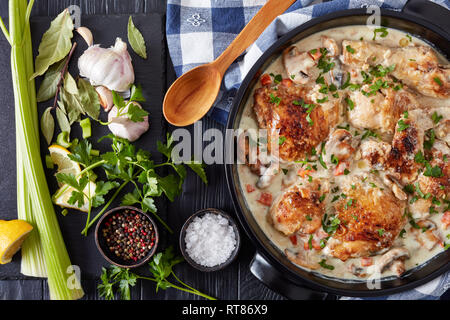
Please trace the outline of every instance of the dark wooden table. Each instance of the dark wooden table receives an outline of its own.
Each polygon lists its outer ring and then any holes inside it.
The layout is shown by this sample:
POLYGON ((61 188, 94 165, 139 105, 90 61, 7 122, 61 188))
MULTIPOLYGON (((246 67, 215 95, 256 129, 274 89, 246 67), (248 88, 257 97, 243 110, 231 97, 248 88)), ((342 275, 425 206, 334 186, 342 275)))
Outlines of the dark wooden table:
MULTIPOLYGON (((221 299, 284 299, 279 295, 268 289, 251 274, 248 267, 254 252, 254 247, 242 231, 242 246, 237 260, 223 271, 214 273, 202 273, 193 269, 185 263, 176 267, 177 274, 187 283, 206 293, 221 299)), ((211 165, 206 169, 210 184, 206 186, 190 171, 183 187, 184 193, 173 204, 167 201, 159 208, 159 212, 174 229, 176 234, 164 244, 172 243, 176 245, 178 233, 185 220, 194 212, 200 209, 211 207, 219 208, 233 214, 233 206, 227 189, 223 167, 219 165, 211 165)), ((31 16, 48 16, 53 17, 71 4, 75 4, 81 7, 83 15, 104 14, 158 13, 165 19, 166 1, 160 0, 36 0, 31 16)), ((4 219, 12 219, 16 217, 15 170, 15 158, 10 150, 15 150, 14 123, 10 117, 0 117, 0 125, 2 132, 0 139, 0 193, 9 199, 0 217, 4 219)), ((20 254, 17 254, 12 263, 0 267, 0 299, 48 299, 48 290, 45 280, 24 277, 20 272, 20 254)), ((10 49, 2 35, 0 35, 0 66, 4 95, 0 96, 0 102, 3 114, 13 115, 14 110, 9 63, 10 49)), ((153 283, 138 283, 132 292, 132 299, 198 299, 195 296, 171 289, 156 294, 153 283)), ((160 52, 166 63, 162 75, 153 75, 162 77, 166 87, 176 78, 166 48, 160 52)), ((83 287, 86 293, 85 299, 98 299, 96 287, 99 280, 89 277, 83 280, 83 287)), ((214 127, 224 132, 224 127, 210 119, 206 118, 203 121, 203 130, 214 127)), ((2 0, 0 4, 0 15, 5 19, 8 15, 8 1, 2 0)), ((158 139, 163 139, 167 130, 173 130, 165 122, 161 121, 158 139)), ((152 101, 157 104, 153 110, 161 111, 162 101, 152 101)), ((100 274, 100 270, 89 270, 94 274, 100 274)), ((161 114, 156 116, 153 113, 152 117, 161 118, 161 114)), ((193 133, 193 127, 188 127, 189 131, 193 133)), ((92 251, 97 249, 92 245, 92 251)))

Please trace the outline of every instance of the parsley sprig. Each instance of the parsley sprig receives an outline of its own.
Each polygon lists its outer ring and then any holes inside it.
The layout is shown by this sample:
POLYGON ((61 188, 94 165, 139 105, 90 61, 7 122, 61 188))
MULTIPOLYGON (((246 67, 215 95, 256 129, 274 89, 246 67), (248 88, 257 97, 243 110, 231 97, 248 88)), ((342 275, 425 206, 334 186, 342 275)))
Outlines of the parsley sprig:
POLYGON ((91 175, 96 175, 91 170, 100 167, 109 181, 97 181, 94 195, 89 198, 89 193, 84 194, 90 203, 90 207, 97 207, 105 202, 104 197, 111 189, 117 189, 94 219, 90 219, 90 209, 87 218, 86 225, 82 232, 86 236, 89 228, 98 220, 126 186, 131 185, 135 189, 122 197, 121 205, 134 205, 139 204, 144 212, 151 212, 157 219, 169 232, 173 233, 172 229, 157 215, 157 208, 153 199, 163 194, 172 202, 182 191, 182 185, 187 174, 186 166, 193 170, 206 185, 207 179, 202 163, 192 162, 182 162, 172 158, 173 140, 171 136, 167 134, 167 140, 165 144, 158 140, 156 149, 168 159, 164 162, 156 165, 148 152, 137 148, 127 140, 110 134, 101 138, 99 142, 106 139, 111 140, 111 150, 96 156, 92 156, 90 141, 83 140, 72 150, 71 159, 81 164, 85 169, 81 171, 78 177, 62 174, 57 175, 58 180, 74 188, 69 203, 73 204, 77 203, 80 208, 83 204, 83 196, 82 192, 86 186, 91 175), (173 171, 163 176, 159 171, 163 166, 173 171))
POLYGON ((97 287, 99 295, 107 300, 114 300, 117 294, 121 300, 131 300, 130 288, 135 286, 138 280, 144 280, 156 283, 156 293, 160 289, 164 290, 172 288, 200 296, 210 300, 216 300, 216 299, 197 290, 181 281, 176 275, 173 270, 174 266, 184 261, 183 257, 175 256, 172 246, 167 249, 155 255, 149 265, 149 269, 153 277, 142 276, 131 272, 127 269, 112 265, 108 268, 102 268, 101 283, 97 287), (169 281, 168 277, 172 277, 175 281, 169 281))

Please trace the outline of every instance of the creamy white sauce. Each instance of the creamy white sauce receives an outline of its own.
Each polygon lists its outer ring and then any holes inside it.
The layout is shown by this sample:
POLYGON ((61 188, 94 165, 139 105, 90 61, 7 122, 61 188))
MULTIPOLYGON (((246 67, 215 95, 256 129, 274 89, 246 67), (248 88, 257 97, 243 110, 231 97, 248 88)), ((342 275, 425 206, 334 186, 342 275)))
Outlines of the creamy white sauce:
MULTIPOLYGON (((260 228, 280 251, 294 247, 289 238, 278 231, 272 226, 267 217, 270 208, 257 201, 262 192, 270 192, 275 200, 286 188, 282 185, 283 173, 278 174, 272 181, 269 187, 262 190, 257 189, 249 194, 246 190, 246 185, 255 185, 259 177, 252 173, 246 165, 238 165, 238 172, 241 189, 248 207, 251 211, 260 228)), ((373 36, 373 29, 365 26, 350 26, 326 30, 299 41, 296 45, 302 52, 322 47, 320 36, 325 35, 336 40, 340 46, 342 40, 363 40, 371 41, 373 36)), ((443 247, 437 245, 430 251, 420 246, 410 230, 412 226, 407 222, 404 227, 406 232, 403 239, 397 237, 394 246, 404 245, 410 252, 411 257, 404 262, 407 270, 417 267, 443 251, 443 247)), ((348 271, 351 264, 360 268, 360 258, 349 259, 344 262, 339 259, 328 256, 324 256, 326 263, 334 266, 334 271, 323 268, 313 271, 326 276, 343 279, 364 280, 364 278, 358 277, 348 271)), ((253 110, 253 94, 250 94, 244 109, 240 125, 240 129, 259 129, 253 110)), ((407 39, 405 33, 394 29, 388 29, 389 35, 385 38, 377 37, 377 42, 383 45, 394 47, 399 47, 400 39, 407 39)), ((450 107, 450 99, 446 100, 420 96, 419 103, 431 107, 450 107)), ((282 59, 280 55, 265 71, 265 73, 281 74, 285 78, 289 78, 282 64, 282 59)), ((367 174, 371 170, 360 162, 354 161, 350 170, 354 174, 367 174)), ((435 214, 430 217, 438 226, 440 234, 444 240, 449 231, 442 229, 440 221, 442 214, 435 214)), ((313 174, 313 177, 328 177, 328 173, 318 165, 319 170, 313 174)), ((429 45, 420 39, 413 37, 411 42, 418 45, 429 45)), ((394 275, 388 270, 383 273, 381 277, 389 277, 394 275)), ((444 65, 448 63, 444 58, 438 54, 444 65)), ((375 263, 380 256, 373 257, 375 263)), ((260 86, 259 81, 253 90, 260 86)), ((350 132, 354 132, 355 128, 351 128, 350 132)), ((308 269, 298 266, 299 268, 308 269)))

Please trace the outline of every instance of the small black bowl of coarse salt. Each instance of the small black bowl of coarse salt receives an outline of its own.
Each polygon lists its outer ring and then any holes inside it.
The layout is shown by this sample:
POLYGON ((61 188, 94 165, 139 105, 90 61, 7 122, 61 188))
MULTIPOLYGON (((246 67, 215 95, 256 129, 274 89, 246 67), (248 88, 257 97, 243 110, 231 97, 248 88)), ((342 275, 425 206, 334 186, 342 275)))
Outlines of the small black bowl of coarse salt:
POLYGON ((240 237, 237 225, 231 217, 226 213, 217 209, 209 208, 197 212, 188 219, 183 226, 180 233, 180 248, 184 257, 189 264, 198 270, 207 272, 220 270, 232 263, 236 257, 240 247, 240 237))
POLYGON ((150 216, 137 208, 129 206, 121 206, 113 209, 104 214, 97 224, 95 232, 95 240, 97 247, 104 258, 110 263, 123 268, 132 268, 140 266, 147 262, 155 252, 158 244, 159 237, 156 225, 150 216))

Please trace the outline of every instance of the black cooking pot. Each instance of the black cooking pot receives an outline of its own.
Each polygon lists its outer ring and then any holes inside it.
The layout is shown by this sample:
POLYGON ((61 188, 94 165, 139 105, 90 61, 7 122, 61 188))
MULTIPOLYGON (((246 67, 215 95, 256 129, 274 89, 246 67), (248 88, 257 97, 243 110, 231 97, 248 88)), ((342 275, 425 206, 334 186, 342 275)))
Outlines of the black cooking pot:
MULTIPOLYGON (((445 251, 432 259, 425 264, 408 271, 400 278, 393 277, 383 279, 378 283, 368 283, 364 281, 346 281, 335 278, 326 277, 302 269, 291 263, 281 251, 274 246, 258 225, 245 203, 237 172, 237 164, 227 164, 225 168, 228 185, 238 217, 244 229, 257 248, 257 252, 251 262, 250 269, 253 274, 270 288, 291 299, 334 299, 340 296, 356 296, 363 297, 388 295, 416 287, 430 281, 450 269, 450 250, 445 251)), ((284 49, 304 38, 316 33, 330 28, 353 25, 365 25, 369 15, 365 9, 353 9, 334 13, 314 19, 296 28, 282 37, 263 54, 246 76, 234 100, 227 124, 227 129, 238 129, 245 103, 260 75, 274 59, 278 57, 284 49)), ((450 12, 438 5, 424 0, 410 0, 401 12, 381 9, 381 22, 382 26, 398 29, 414 35, 428 42, 445 56, 450 57, 450 12)))

